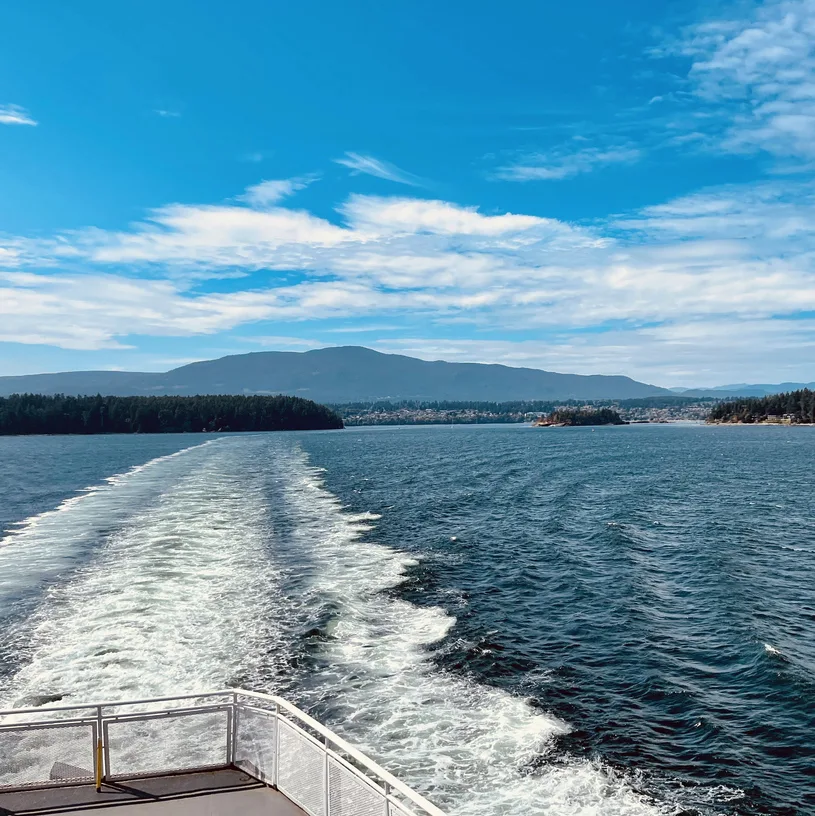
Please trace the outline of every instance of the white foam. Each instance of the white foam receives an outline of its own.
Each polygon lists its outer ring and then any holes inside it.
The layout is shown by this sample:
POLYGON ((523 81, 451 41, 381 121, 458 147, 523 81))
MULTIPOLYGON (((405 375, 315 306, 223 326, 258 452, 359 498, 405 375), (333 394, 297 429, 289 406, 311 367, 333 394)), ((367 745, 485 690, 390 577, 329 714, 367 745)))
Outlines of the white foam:
MULTIPOLYGON (((277 572, 265 551, 270 532, 261 481, 245 471, 238 450, 223 446, 187 456, 184 469, 163 468, 164 490, 131 515, 69 582, 56 585, 30 621, 31 658, 13 679, 3 695, 11 703, 21 696, 63 694, 63 701, 139 696, 222 686, 236 672, 263 659, 259 653, 273 649, 274 620, 265 612, 278 590, 277 572)), ((86 509, 74 506, 74 514, 88 520, 86 509)), ((71 519, 70 524, 79 526, 81 519, 71 519)))
MULTIPOLYGON (((132 699, 221 688, 264 668, 283 653, 275 610, 282 608, 276 569, 265 553, 270 531, 261 473, 248 471, 237 447, 224 445, 187 452, 185 457, 150 468, 163 489, 148 500, 125 479, 114 490, 140 502, 68 581, 54 585, 25 626, 29 645, 27 658, 17 673, 0 684, 0 708, 34 704, 37 699, 59 697, 60 705, 104 699, 132 699)), ((16 766, 11 781, 22 781, 36 771, 47 776, 54 755, 36 739, 28 739, 15 748, 16 766)), ((96 524, 99 507, 76 501, 60 514, 69 530, 96 524)), ((49 546, 52 530, 29 526, 26 541, 33 546, 49 546), (38 542, 35 529, 45 534, 38 542)), ((132 762, 139 759, 139 745, 121 747, 132 762)), ((151 747, 160 761, 162 746, 151 747)), ((185 727, 199 727, 193 717, 185 727)))
MULTIPOLYGON (((432 650, 456 622, 441 608, 420 608, 388 595, 415 559, 362 539, 377 517, 370 513, 349 514, 323 485, 322 475, 288 439, 244 436, 150 464, 150 490, 140 487, 140 477, 127 475, 60 508, 58 520, 45 514, 13 536, 7 550, 56 548, 50 557, 66 563, 58 531, 64 529, 71 541, 90 542, 112 512, 118 524, 90 559, 53 587, 26 626, 31 646, 28 661, 0 690, 5 705, 43 695, 64 695, 60 702, 170 694, 222 686, 251 666, 257 677, 269 677, 268 662, 285 659, 284 622, 313 617, 315 608, 332 610, 326 638, 298 693, 300 703, 327 713, 332 726, 456 816, 502 816, 515 813, 566 816, 649 816, 660 811, 632 790, 628 779, 593 761, 550 761, 554 737, 569 730, 566 723, 503 691, 439 670, 430 659, 432 650), (296 596, 281 591, 285 571, 275 563, 298 564, 296 596), (286 513, 286 531, 279 538, 270 527, 270 511, 286 513), (267 490, 270 478, 283 488, 282 505, 271 509, 267 490)), ((30 579, 38 566, 53 576, 53 562, 44 556, 25 566, 30 579)), ((31 745, 32 761, 47 763, 40 746, 31 745)))
POLYGON ((160 491, 170 468, 178 468, 189 452, 214 444, 220 440, 209 441, 150 461, 108 478, 101 484, 85 488, 77 495, 65 500, 57 507, 20 522, 0 540, 0 608, 18 598, 22 592, 45 583, 71 569, 82 550, 98 541, 100 531, 113 528, 151 496, 160 491))
POLYGON ((383 593, 403 581, 405 568, 415 561, 385 547, 364 541, 360 534, 366 529, 360 516, 344 513, 338 500, 324 488, 319 474, 301 454, 288 456, 287 498, 297 519, 298 543, 320 567, 312 571, 311 604, 329 601, 338 612, 321 657, 321 670, 303 687, 301 703, 327 710, 335 728, 456 816, 497 816, 510 813, 567 816, 643 816, 661 811, 632 790, 627 780, 598 763, 578 760, 558 764, 542 762, 552 748, 553 738, 570 730, 568 725, 550 714, 535 710, 523 699, 439 670, 430 660, 432 647, 446 635, 456 620, 440 608, 420 608, 383 593))

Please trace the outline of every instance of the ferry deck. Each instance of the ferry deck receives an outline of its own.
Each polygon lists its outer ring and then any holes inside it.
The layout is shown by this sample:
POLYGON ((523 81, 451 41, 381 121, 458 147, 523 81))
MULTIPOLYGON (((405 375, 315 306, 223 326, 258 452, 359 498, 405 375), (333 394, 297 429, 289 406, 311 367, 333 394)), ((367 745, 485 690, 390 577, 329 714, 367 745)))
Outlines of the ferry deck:
POLYGON ((63 814, 108 816, 236 816, 446 816, 440 809, 334 733, 281 697, 237 689, 162 698, 55 706, 0 711, 0 816, 63 814))

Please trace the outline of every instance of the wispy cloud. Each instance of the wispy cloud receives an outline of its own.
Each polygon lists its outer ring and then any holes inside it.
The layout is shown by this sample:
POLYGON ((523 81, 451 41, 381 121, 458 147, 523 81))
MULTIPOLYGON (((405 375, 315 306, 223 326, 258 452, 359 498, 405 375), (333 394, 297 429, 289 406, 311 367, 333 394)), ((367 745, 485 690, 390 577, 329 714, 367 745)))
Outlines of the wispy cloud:
POLYGON ((763 151, 780 157, 815 158, 815 4, 815 0, 769 0, 748 8, 748 14, 714 19, 684 29, 681 36, 653 50, 656 56, 682 56, 691 60, 686 82, 700 103, 709 105, 706 115, 708 130, 717 131, 715 143, 718 149, 738 153, 763 151))
POLYGON ((538 227, 560 229, 560 222, 535 216, 511 214, 489 215, 481 214, 476 207, 465 208, 446 201, 409 198, 353 195, 339 209, 357 230, 381 235, 426 233, 439 235, 504 236, 516 235, 538 227))
POLYGON ((632 146, 608 147, 585 147, 575 149, 571 143, 550 152, 527 154, 515 163, 499 167, 493 175, 497 179, 522 182, 537 180, 562 180, 579 174, 588 173, 603 167, 616 164, 631 164, 639 160, 642 154, 640 149, 632 146))
POLYGON ((347 151, 342 158, 334 159, 335 163, 349 168, 353 174, 365 174, 391 181, 412 186, 422 186, 424 182, 418 177, 405 171, 390 163, 377 159, 372 156, 347 151))
POLYGON ((661 386, 688 385, 705 387, 720 385, 729 373, 741 381, 753 381, 762 372, 770 375, 770 381, 810 381, 813 375, 812 358, 815 353, 815 320, 747 320, 719 319, 712 321, 694 321, 653 327, 609 328, 602 331, 585 332, 564 330, 547 336, 546 340, 514 340, 487 335, 473 339, 449 338, 380 339, 370 344, 379 351, 405 354, 428 360, 441 359, 458 362, 484 362, 581 374, 621 374, 661 386), (744 333, 751 337, 750 354, 744 354, 744 333))
POLYGON ((303 189, 315 180, 315 177, 298 177, 289 179, 277 180, 266 180, 247 188, 243 195, 238 198, 257 208, 266 208, 277 204, 284 199, 303 189))
POLYGON ((10 104, 8 105, 0 105, 0 124, 11 125, 18 125, 35 126, 39 123, 35 121, 26 109, 17 105, 10 104))
POLYGON ((178 111, 170 109, 154 109, 154 113, 159 116, 163 118, 180 118, 182 114, 178 111))
POLYGON ((235 339, 251 344, 258 345, 265 348, 307 350, 322 348, 332 344, 319 340, 308 338, 286 336, 255 335, 251 336, 243 336, 235 339))
POLYGON ((384 324, 366 325, 356 325, 330 328, 325 330, 326 332, 343 334, 377 332, 383 332, 398 331, 402 327, 395 325, 384 324))
MULTIPOLYGON (((538 344, 536 363, 557 370, 620 371, 667 383, 690 381, 682 373, 703 362, 706 342, 718 348, 709 381, 721 379, 726 361, 743 365, 745 337, 765 337, 769 348, 787 348, 781 325, 800 347, 812 347, 809 313, 815 312, 815 185, 802 181, 715 188, 648 208, 591 228, 526 214, 482 212, 447 201, 402 197, 353 196, 339 206, 340 223, 280 203, 303 182, 283 179, 253 186, 237 201, 214 205, 167 205, 125 231, 84 230, 37 241, 12 239, 15 269, 0 272, 0 339, 81 349, 123 348, 129 335, 180 336, 222 333, 257 322, 305 322, 323 333, 323 322, 401 323, 410 319, 474 334, 527 332, 543 338, 553 357, 538 344), (256 270, 250 289, 211 292, 202 276, 227 277, 236 271, 256 270), (175 274, 177 270, 202 270, 199 278, 175 274), (738 342, 723 341, 727 326, 738 342)), ((519 346, 511 346, 506 359, 521 360, 519 346)), ((800 370, 805 363, 802 353, 788 352, 800 370)), ((466 343, 467 354, 488 354, 466 343)), ((490 359, 501 359, 496 345, 490 359)))

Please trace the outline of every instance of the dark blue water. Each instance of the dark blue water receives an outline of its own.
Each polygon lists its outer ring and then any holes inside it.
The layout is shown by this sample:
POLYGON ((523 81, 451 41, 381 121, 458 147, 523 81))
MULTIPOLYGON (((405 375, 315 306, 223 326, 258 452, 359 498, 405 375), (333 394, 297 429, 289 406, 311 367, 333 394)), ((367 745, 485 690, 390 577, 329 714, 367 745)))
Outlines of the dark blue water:
POLYGON ((58 436, 0 437, 0 532, 6 531, 11 524, 52 508, 84 488, 95 485, 110 476, 158 457, 173 453, 188 447, 201 438, 199 434, 169 434, 165 435, 58 436))
MULTIPOLYGON (((281 623, 264 634, 265 651, 287 658, 270 661, 256 649, 243 651, 227 677, 285 679, 287 689, 379 756, 399 764, 408 781, 434 795, 453 813, 612 813, 815 814, 815 504, 811 485, 815 432, 809 428, 672 426, 568 429, 457 426, 230 437, 159 463, 121 483, 62 512, 74 536, 84 525, 95 530, 69 565, 49 574, 48 587, 76 586, 75 596, 98 593, 94 547, 119 548, 110 568, 124 570, 137 547, 143 564, 181 528, 200 547, 195 556, 200 563, 219 541, 219 586, 261 581, 273 593, 252 613, 281 623), (234 495, 234 518, 213 538, 206 522, 234 495), (505 793, 498 805, 468 780, 468 773, 505 793), (96 523, 107 511, 90 505, 115 500, 116 513, 106 528, 96 523), (249 556, 264 569, 243 571, 235 559, 249 556), (463 738, 455 728, 473 711, 463 738), (392 758, 387 743, 401 741, 392 758)), ((0 440, 4 525, 28 518, 104 477, 198 442, 190 437, 0 440)), ((46 640, 60 635, 41 621, 58 619, 66 640, 76 622, 68 592, 50 612, 46 595, 30 618, 42 645, 6 673, 10 697, 59 673, 59 658, 46 640)), ((53 546, 48 519, 25 529, 26 546, 53 546)), ((218 662, 202 642, 200 656, 202 677, 217 676, 218 662)), ((195 571, 184 580, 206 592, 207 577, 195 571)), ((194 613, 167 596, 178 621, 194 613)), ((220 629, 239 625, 223 617, 220 629)))

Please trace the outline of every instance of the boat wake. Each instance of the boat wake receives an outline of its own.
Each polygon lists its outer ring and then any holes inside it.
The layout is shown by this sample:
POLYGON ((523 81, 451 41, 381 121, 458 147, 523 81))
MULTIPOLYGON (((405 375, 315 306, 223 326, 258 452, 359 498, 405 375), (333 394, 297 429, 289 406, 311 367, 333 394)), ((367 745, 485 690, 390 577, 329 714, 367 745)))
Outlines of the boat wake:
POLYGON ((25 644, 16 673, 0 681, 0 696, 7 705, 24 705, 45 698, 68 704, 74 701, 152 696, 228 683, 248 665, 256 666, 281 653, 277 623, 269 611, 276 609, 277 573, 264 554, 268 535, 266 504, 257 481, 243 476, 240 455, 220 440, 165 457, 113 478, 103 486, 31 520, 6 539, 0 553, 7 587, 17 593, 45 585, 34 611, 16 626, 16 640, 25 644))
POLYGON ((456 621, 441 608, 419 608, 393 596, 413 559, 370 540, 374 514, 349 514, 323 483, 323 474, 289 438, 261 436, 223 439, 151 462, 22 525, 0 547, 1 588, 9 597, 37 591, 36 602, 16 628, 17 641, 29 644, 10 673, 0 679, 0 706, 165 695, 240 683, 285 692, 454 816, 496 816, 509 813, 530 814, 637 816, 680 811, 651 801, 635 791, 632 780, 598 762, 557 757, 555 742, 570 726, 552 715, 534 709, 523 699, 437 668, 431 654, 456 621))
POLYGON ((431 660, 432 652, 456 621, 441 608, 420 608, 392 596, 389 591, 398 586, 415 559, 369 541, 370 515, 350 515, 324 486, 320 470, 310 467, 304 454, 295 453, 289 461, 287 487, 289 511, 297 520, 295 549, 309 548, 309 560, 318 565, 302 597, 308 607, 327 606, 332 612, 321 647, 317 671, 301 682, 300 703, 316 709, 335 729, 452 814, 471 816, 516 813, 586 816, 598 813, 629 816, 675 812, 673 806, 661 808, 635 792, 627 779, 597 761, 565 760, 554 755, 554 738, 569 731, 569 726, 554 716, 534 710, 524 699, 441 670, 431 660))

